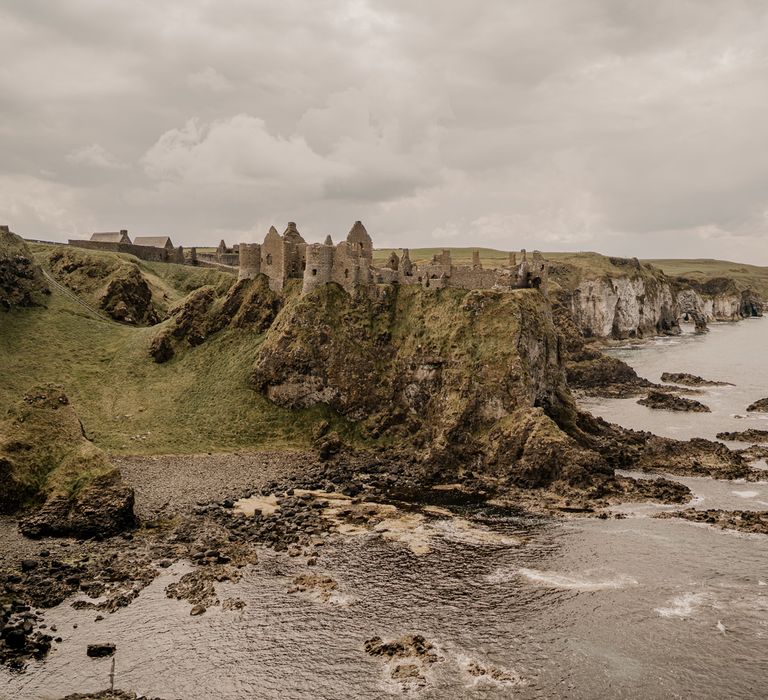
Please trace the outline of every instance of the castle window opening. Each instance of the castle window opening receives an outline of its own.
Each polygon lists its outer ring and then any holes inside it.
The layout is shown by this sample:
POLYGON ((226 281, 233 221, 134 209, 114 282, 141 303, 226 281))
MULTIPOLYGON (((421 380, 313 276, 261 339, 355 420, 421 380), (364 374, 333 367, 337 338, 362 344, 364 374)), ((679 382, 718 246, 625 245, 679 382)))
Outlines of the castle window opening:
POLYGON ((346 279, 347 278, 349 277, 349 269, 345 269, 344 274, 346 279))
POLYGON ((312 275, 315 276, 317 275, 317 269, 312 269, 312 275))
POLYGON ((272 265, 272 257, 271 253, 266 255, 266 264, 268 265, 272 265))

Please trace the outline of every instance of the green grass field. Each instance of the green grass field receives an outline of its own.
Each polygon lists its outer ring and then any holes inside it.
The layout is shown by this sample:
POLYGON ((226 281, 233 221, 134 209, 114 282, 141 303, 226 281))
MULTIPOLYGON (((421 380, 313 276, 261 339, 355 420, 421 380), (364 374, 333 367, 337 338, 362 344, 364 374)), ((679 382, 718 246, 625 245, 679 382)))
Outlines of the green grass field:
POLYGON ((705 281, 719 277, 733 278, 739 286, 743 288, 750 287, 762 294, 764 298, 768 298, 768 267, 764 267, 726 261, 707 259, 655 259, 647 261, 662 269, 667 275, 681 276, 701 281, 705 281))
MULTIPOLYGON (((160 327, 137 328, 94 319, 68 297, 54 290, 47 307, 0 312, 0 413, 4 414, 31 386, 48 381, 63 385, 82 421, 90 440, 112 453, 191 453, 307 446, 312 424, 321 418, 329 419, 345 436, 350 434, 327 410, 288 411, 277 407, 249 388, 249 374, 262 338, 247 330, 227 329, 162 365, 152 361, 147 352, 149 343, 160 327)), ((181 282, 181 287, 198 284, 198 273, 220 272, 158 264, 158 280, 181 282), (175 279, 189 274, 192 279, 175 279)), ((177 286, 169 285, 178 297, 183 295, 177 286)))

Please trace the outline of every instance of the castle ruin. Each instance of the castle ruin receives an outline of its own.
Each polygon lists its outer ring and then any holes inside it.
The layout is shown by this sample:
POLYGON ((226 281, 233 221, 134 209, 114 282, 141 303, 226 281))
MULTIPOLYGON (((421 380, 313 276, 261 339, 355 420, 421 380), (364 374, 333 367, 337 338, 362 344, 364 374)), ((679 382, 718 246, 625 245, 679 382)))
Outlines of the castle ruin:
POLYGON ((499 268, 483 268, 478 251, 473 252, 471 266, 453 265, 450 250, 444 250, 429 263, 419 266, 411 262, 408 249, 403 249, 402 256, 393 251, 383 267, 374 267, 372 240, 362 223, 357 220, 344 240, 334 245, 330 235, 321 243, 307 244, 292 221, 281 236, 274 227, 270 228, 262 244, 242 242, 239 247, 239 279, 251 279, 261 274, 267 275, 271 290, 281 292, 289 279, 302 279, 302 293, 308 293, 322 285, 336 283, 351 294, 371 292, 380 284, 420 285, 426 288, 497 289, 542 288, 546 291, 548 276, 547 265, 540 253, 534 250, 530 261, 524 249, 519 263, 515 253, 510 253, 507 264, 499 268))

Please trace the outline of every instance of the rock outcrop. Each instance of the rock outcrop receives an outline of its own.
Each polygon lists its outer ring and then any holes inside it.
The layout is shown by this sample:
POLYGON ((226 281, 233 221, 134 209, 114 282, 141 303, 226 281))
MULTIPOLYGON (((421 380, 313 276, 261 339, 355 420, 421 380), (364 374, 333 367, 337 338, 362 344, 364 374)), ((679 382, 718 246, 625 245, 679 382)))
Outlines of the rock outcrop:
POLYGON ((149 283, 136 264, 115 256, 90 254, 77 249, 60 247, 50 253, 48 257, 51 273, 58 281, 117 321, 134 325, 154 325, 161 319, 162 313, 154 299, 152 290, 149 283))
POLYGON ((750 404, 746 409, 747 412, 759 412, 768 413, 768 398, 764 398, 750 404))
POLYGON ((678 396, 664 392, 652 390, 648 392, 647 396, 640 399, 637 403, 652 409, 673 411, 678 412, 696 412, 707 413, 711 412, 710 408, 704 404, 696 400, 678 396))
POLYGON ((86 439, 82 426, 66 395, 56 385, 45 385, 28 392, 0 426, 0 498, 0 513, 13 513, 26 508, 40 507, 22 520, 22 531, 32 536, 49 535, 100 536, 112 535, 133 524, 133 491, 121 484, 119 473, 107 460, 102 451, 86 439))
POLYGON ((42 305, 50 291, 40 268, 35 262, 27 245, 22 238, 12 232, 5 226, 0 226, 0 309, 4 311, 11 309, 42 305))
POLYGON ((170 319, 150 341, 149 354, 158 363, 166 362, 186 347, 194 347, 204 342, 206 338, 225 328, 246 328, 257 334, 263 333, 271 324, 281 307, 281 297, 270 289, 266 276, 259 275, 252 279, 242 279, 232 286, 223 298, 217 297, 215 290, 209 286, 202 287, 192 292, 169 311, 170 319))
POLYGON ((674 373, 664 372, 661 376, 662 382, 694 387, 709 386, 734 386, 731 383, 722 381, 712 380, 708 380, 696 375, 688 373, 674 373))
POLYGON ((576 410, 566 386, 558 339, 545 298, 536 289, 512 292, 447 290, 427 291, 417 288, 385 288, 379 299, 352 298, 340 288, 330 284, 288 303, 268 332, 258 354, 253 373, 254 386, 279 405, 296 409, 324 403, 349 419, 360 423, 370 436, 394 435, 441 458, 456 460, 461 453, 471 454, 486 438, 489 427, 518 409, 538 407, 563 425, 573 421, 576 410))

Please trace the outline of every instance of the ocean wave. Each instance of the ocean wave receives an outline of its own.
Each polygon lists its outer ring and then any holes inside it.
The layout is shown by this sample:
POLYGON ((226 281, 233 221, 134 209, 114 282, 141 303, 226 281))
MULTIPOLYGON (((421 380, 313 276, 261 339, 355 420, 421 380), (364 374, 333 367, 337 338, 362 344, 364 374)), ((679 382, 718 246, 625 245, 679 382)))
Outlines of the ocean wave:
POLYGON ((695 615, 706 600, 707 596, 702 593, 687 592, 683 594, 675 597, 668 601, 668 606, 654 609, 661 617, 670 618, 687 618, 695 615))
POLYGON ((590 591, 619 589, 638 584, 637 580, 627 575, 619 575, 608 579, 592 577, 588 575, 572 575, 548 571, 543 571, 527 568, 521 568, 512 570, 498 569, 486 578, 490 583, 502 583, 521 576, 532 583, 546 587, 567 590, 590 591))

